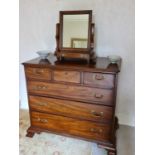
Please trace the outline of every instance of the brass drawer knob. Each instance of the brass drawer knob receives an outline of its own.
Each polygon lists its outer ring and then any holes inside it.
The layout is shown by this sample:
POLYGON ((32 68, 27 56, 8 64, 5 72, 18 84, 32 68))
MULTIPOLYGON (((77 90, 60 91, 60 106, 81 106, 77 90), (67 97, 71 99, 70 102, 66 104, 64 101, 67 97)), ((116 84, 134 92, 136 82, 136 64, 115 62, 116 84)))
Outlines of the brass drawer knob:
POLYGON ((105 97, 101 94, 97 94, 97 92, 94 96, 96 98, 100 98, 98 99, 105 97))
POLYGON ((48 123, 48 120, 46 119, 41 119, 40 122, 44 123, 48 123))
POLYGON ((93 128, 90 129, 91 132, 95 132, 95 129, 93 128))
POLYGON ((42 123, 48 123, 48 120, 46 119, 42 119, 38 118, 37 120, 42 123))
POLYGON ((103 80, 104 78, 104 76, 100 74, 96 74, 95 77, 96 80, 103 80))
POLYGON ((103 131, 104 130, 100 129, 91 128, 90 131, 94 133, 102 133, 103 131))
POLYGON ((34 90, 45 90, 49 87, 45 86, 38 86, 34 87, 34 90))
POLYGON ((68 75, 68 72, 65 72, 65 75, 68 75))
POLYGON ((102 133, 104 131, 101 129, 99 129, 99 133, 102 133))
POLYGON ((47 89, 47 87, 46 86, 42 86, 42 89, 47 89))
POLYGON ((45 72, 44 71, 43 69, 34 69, 33 72, 35 74, 39 74, 39 75, 45 72))
POLYGON ((98 117, 102 117, 103 116, 103 112, 96 112, 95 110, 91 110, 91 114, 92 114, 98 117))

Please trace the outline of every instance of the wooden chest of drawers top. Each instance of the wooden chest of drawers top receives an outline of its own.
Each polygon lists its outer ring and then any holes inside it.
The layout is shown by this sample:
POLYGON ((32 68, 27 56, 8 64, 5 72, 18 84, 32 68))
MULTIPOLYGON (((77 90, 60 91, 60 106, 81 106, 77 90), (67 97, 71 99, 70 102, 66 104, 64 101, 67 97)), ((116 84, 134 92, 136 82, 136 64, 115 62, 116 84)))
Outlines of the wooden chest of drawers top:
POLYGON ((115 74, 119 72, 120 70, 121 65, 121 61, 120 61, 116 64, 110 64, 110 63, 109 59, 105 57, 99 58, 96 59, 96 63, 94 64, 88 64, 85 62, 78 61, 76 62, 68 62, 70 61, 64 62, 58 62, 56 59, 56 57, 51 55, 48 59, 49 60, 42 60, 39 58, 34 59, 23 63, 25 67, 26 66, 42 68, 45 67, 43 68, 62 69, 62 67, 65 71, 65 69, 70 70, 68 69, 75 71, 80 71, 97 72, 106 73, 115 74))

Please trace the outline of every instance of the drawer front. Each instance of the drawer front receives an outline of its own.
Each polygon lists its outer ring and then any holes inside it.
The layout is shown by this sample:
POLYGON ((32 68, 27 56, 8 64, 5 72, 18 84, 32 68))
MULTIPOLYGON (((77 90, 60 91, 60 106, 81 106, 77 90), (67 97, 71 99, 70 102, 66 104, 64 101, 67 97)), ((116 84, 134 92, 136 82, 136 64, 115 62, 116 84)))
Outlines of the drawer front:
POLYGON ((109 140, 110 138, 110 125, 101 123, 95 123, 87 121, 82 121, 75 119, 61 116, 53 115, 46 114, 37 112, 31 112, 32 122, 32 126, 41 127, 39 128, 50 130, 48 131, 59 132, 69 134, 76 136, 79 136, 91 139, 100 140, 109 140))
POLYGON ((54 73, 54 80, 56 81, 65 82, 80 83, 80 72, 74 71, 69 71, 55 70, 54 73))
POLYGON ((39 95, 43 95, 54 96, 63 97, 73 99, 75 99, 79 101, 83 101, 96 102, 100 104, 111 105, 113 104, 113 90, 93 88, 78 86, 74 86, 62 84, 50 83, 33 81, 29 81, 28 84, 28 90, 30 93, 34 93, 39 95))
POLYGON ((29 96, 30 107, 34 110, 37 110, 45 112, 67 116, 76 118, 87 119, 87 120, 103 122, 104 121, 111 121, 112 119, 112 109, 111 107, 96 105, 88 104, 80 102, 71 101, 58 99, 50 98, 43 97, 29 96))
POLYGON ((46 80, 51 80, 51 70, 47 68, 38 68, 26 67, 25 69, 26 77, 29 78, 41 79, 46 80))
POLYGON ((84 75, 84 84, 89 85, 101 87, 106 88, 113 88, 114 86, 114 84, 115 76, 111 74, 94 73, 85 72, 84 75))

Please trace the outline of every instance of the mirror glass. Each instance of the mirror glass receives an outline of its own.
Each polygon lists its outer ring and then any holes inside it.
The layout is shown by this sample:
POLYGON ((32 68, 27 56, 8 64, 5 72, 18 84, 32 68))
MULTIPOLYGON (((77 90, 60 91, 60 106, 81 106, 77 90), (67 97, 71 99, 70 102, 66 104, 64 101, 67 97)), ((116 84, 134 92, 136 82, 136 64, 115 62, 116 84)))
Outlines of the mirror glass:
POLYGON ((63 15, 63 37, 62 44, 63 48, 87 48, 88 46, 88 37, 89 21, 89 15, 87 14, 82 14, 78 15, 74 14, 76 15, 63 15))

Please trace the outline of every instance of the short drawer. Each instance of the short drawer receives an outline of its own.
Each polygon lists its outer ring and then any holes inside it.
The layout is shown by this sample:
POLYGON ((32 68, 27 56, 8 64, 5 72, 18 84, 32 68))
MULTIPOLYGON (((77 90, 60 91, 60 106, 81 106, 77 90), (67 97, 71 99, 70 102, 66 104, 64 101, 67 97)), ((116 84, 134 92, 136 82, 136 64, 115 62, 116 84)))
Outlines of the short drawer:
POLYGON ((51 115, 37 112, 31 112, 32 126, 38 127, 44 129, 55 132, 63 133, 86 138, 95 140, 106 141, 110 140, 110 130, 111 126, 108 124, 99 123, 95 123, 88 121, 82 121, 80 120, 67 117, 59 116, 55 115, 51 115))
POLYGON ((46 80, 51 80, 51 70, 47 68, 40 68, 26 67, 25 69, 26 77, 29 78, 41 79, 46 80))
POLYGON ((88 120, 101 122, 106 121, 111 121, 112 119, 112 108, 110 107, 98 105, 88 104, 85 103, 72 101, 66 100, 57 99, 44 97, 30 96, 29 97, 29 104, 31 109, 40 111, 45 112, 61 115, 67 116, 75 118, 85 119, 88 120))
POLYGON ((56 81, 65 82, 80 83, 80 72, 74 71, 66 71, 58 70, 54 70, 54 80, 56 81))
POLYGON ((91 102, 100 103, 98 104, 112 105, 113 103, 113 90, 109 89, 103 89, 86 87, 78 86, 67 85, 63 84, 51 83, 42 82, 34 81, 28 81, 28 92, 30 93, 34 93, 40 95, 52 96, 63 97, 70 99, 72 99, 80 101, 87 101, 91 103, 91 102))
POLYGON ((84 75, 84 84, 87 85, 95 86, 99 87, 108 88, 112 88, 114 87, 114 83, 115 77, 113 74, 109 74, 95 73, 85 72, 84 75))

